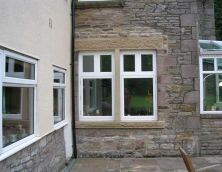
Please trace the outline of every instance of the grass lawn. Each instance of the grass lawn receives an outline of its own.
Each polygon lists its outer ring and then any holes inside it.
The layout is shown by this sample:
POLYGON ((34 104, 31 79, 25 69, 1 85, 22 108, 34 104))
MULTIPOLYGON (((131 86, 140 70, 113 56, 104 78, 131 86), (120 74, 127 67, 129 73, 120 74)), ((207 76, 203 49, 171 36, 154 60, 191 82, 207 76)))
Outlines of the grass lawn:
POLYGON ((145 98, 147 97, 145 96, 132 96, 130 103, 130 105, 131 105, 135 108, 142 108, 147 107, 148 103, 148 102, 145 98))

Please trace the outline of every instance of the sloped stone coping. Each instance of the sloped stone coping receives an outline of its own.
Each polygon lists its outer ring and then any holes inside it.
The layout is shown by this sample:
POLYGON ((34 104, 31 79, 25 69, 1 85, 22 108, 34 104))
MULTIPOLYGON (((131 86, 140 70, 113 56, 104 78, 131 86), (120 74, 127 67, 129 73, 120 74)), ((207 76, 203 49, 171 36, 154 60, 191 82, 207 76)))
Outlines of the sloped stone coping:
POLYGON ((157 121, 139 122, 101 122, 90 122, 76 121, 76 128, 165 128, 165 121, 157 121))
POLYGON ((79 9, 84 8, 103 8, 107 7, 105 8, 114 7, 123 7, 124 5, 124 0, 111 0, 107 1, 92 1, 88 2, 90 1, 82 2, 75 2, 75 8, 79 9))
POLYGON ((199 118, 204 119, 222 119, 222 114, 203 114, 199 116, 201 117, 199 118))

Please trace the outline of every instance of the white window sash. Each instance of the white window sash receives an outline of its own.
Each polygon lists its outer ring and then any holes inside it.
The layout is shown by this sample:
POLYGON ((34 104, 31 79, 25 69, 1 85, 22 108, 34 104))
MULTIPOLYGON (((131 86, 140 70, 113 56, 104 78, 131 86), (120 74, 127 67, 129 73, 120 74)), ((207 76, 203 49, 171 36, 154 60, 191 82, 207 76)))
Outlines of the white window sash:
POLYGON ((113 76, 114 70, 114 52, 110 51, 93 52, 84 52, 84 51, 79 53, 79 76, 83 77, 84 76, 88 77, 89 76, 113 76), (100 60, 100 55, 110 55, 111 57, 111 72, 100 72, 100 65, 101 67, 100 60), (94 72, 83 72, 83 56, 87 56, 85 55, 90 55, 94 56, 94 72))
POLYGON ((80 77, 79 95, 79 104, 80 110, 79 108, 80 120, 83 121, 113 121, 114 119, 114 106, 115 108, 114 101, 114 78, 109 76, 103 76, 95 77, 91 76, 89 77, 80 77), (83 110, 84 105, 83 102, 83 79, 111 79, 112 85, 112 116, 84 116, 83 113, 84 113, 83 110))
MULTIPOLYGON (((200 56, 199 59, 199 65, 200 81, 200 113, 203 114, 221 114, 221 111, 207 111, 203 108, 205 108, 204 101, 205 97, 204 88, 204 80, 208 77, 203 78, 204 73, 205 74, 209 74, 209 76, 212 75, 221 74, 222 76, 222 70, 218 70, 218 66, 217 61, 218 58, 222 58, 222 56, 212 56, 206 57, 200 56), (203 71, 203 60, 205 59, 214 59, 214 70, 210 71, 203 71)), ((219 87, 217 83, 216 86, 216 90, 214 91, 217 91, 216 100, 215 104, 216 103, 221 103, 222 105, 222 102, 218 102, 219 98, 218 99, 219 87)), ((218 81, 217 77, 216 80, 217 81, 218 81)))
MULTIPOLYGON (((12 83, 19 84, 31 84, 29 85, 37 84, 37 60, 31 59, 28 58, 18 54, 13 53, 8 51, 4 51, 4 56, 2 60, 3 60, 2 63, 5 64, 6 62, 6 57, 8 57, 19 60, 25 62, 30 63, 34 65, 34 77, 36 78, 32 79, 23 79, 19 78, 11 77, 6 76, 5 69, 5 65, 2 66, 3 76, 2 82, 12 83)), ((23 72, 18 72, 21 73, 23 72)))
POLYGON ((64 69, 62 69, 58 67, 53 66, 53 80, 54 82, 54 79, 58 79, 60 80, 64 79, 65 82, 63 83, 55 83, 53 82, 53 89, 58 89, 58 94, 59 92, 58 96, 59 100, 58 98, 58 107, 59 105, 58 110, 59 108, 58 116, 54 116, 54 122, 57 121, 62 120, 54 125, 54 129, 55 128, 60 125, 62 125, 60 124, 66 121, 66 70, 64 69), (54 70, 55 71, 63 73, 64 78, 59 78, 61 77, 59 75, 55 76, 54 70), (63 98, 61 101, 60 99, 62 95, 62 91, 63 93, 63 98), (63 105, 63 110, 61 109, 61 105, 63 105), (63 115, 65 119, 61 120, 63 115))
POLYGON ((11 149, 15 149, 21 145, 21 144, 26 142, 35 137, 36 137, 36 94, 37 74, 37 60, 25 57, 21 55, 4 50, 4 51, 0 49, 0 98, 1 96, 0 103, 0 109, 2 112, 2 90, 3 86, 18 87, 30 87, 34 88, 33 93, 34 94, 30 96, 35 96, 31 99, 33 99, 33 107, 30 109, 33 111, 33 115, 30 120, 31 122, 30 129, 33 134, 30 135, 3 148, 3 143, 2 139, 3 133, 3 124, 2 120, 4 116, 4 114, 0 113, 1 122, 0 123, 0 134, 1 132, 0 141, 0 154, 6 152, 11 149), (19 60, 25 62, 30 63, 34 65, 35 79, 33 80, 27 79, 23 79, 10 77, 6 77, 5 66, 5 61, 6 57, 8 57, 19 60))
POLYGON ((149 51, 143 50, 128 50, 124 51, 121 51, 120 54, 120 70, 121 80, 120 84, 121 90, 121 120, 124 121, 144 121, 157 120, 157 88, 156 69, 156 51, 152 50, 147 50, 149 51), (153 115, 151 116, 124 116, 124 79, 126 78, 153 78, 153 115), (124 69, 124 55, 135 55, 135 72, 125 72, 124 69), (152 64, 153 70, 151 71, 142 71, 141 68, 141 55, 144 55, 142 54, 151 55, 152 55, 152 64))
POLYGON ((156 76, 145 76, 147 77, 141 76, 129 76, 125 75, 127 76, 121 76, 121 93, 122 93, 120 97, 121 97, 121 120, 124 121, 129 121, 127 122, 132 121, 132 122, 134 121, 145 122, 143 121, 157 120, 157 90, 156 85, 157 87, 157 81, 156 76), (124 93, 123 95, 124 91, 124 79, 127 78, 152 78, 153 80, 153 93, 152 91, 153 99, 153 115, 151 116, 124 116, 124 93))

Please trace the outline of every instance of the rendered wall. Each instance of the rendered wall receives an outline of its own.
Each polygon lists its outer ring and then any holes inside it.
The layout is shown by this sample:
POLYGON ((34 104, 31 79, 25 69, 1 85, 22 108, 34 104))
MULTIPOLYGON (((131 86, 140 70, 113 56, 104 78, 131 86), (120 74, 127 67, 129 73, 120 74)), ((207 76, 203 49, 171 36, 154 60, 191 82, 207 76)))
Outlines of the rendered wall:
MULTIPOLYGON (((69 124, 61 129, 59 136, 63 143, 60 149, 66 149, 66 154, 61 153, 62 159, 70 158, 72 155, 71 121, 71 108, 70 103, 71 99, 70 94, 70 76, 71 42, 71 0, 58 0, 36 1, 19 1, 21 0, 16 1, 10 0, 8 1, 0 0, 0 14, 1 18, 0 23, 0 48, 22 54, 31 58, 38 59, 37 70, 37 84, 36 107, 36 121, 37 137, 43 137, 47 135, 56 135, 56 131, 54 129, 53 104, 53 66, 56 66, 66 70, 66 94, 65 98, 66 104, 66 118, 69 124), (64 144, 64 138, 66 141, 64 144)), ((15 154, 10 157, 11 158, 19 157, 20 153, 15 154)), ((39 161, 37 156, 33 156, 34 161, 39 161)), ((39 142, 44 142, 45 138, 39 142)), ((55 164, 55 168, 57 168, 57 164, 55 164)))
MULTIPOLYGON (((82 8, 76 10, 76 42, 82 42, 82 47, 89 39, 100 39, 123 38, 143 38, 148 40, 157 37, 163 37, 163 47, 155 48, 157 52, 157 81, 158 95, 157 99, 158 109, 158 121, 165 121, 165 127, 157 130, 158 126, 147 127, 142 129, 136 128, 115 128, 102 126, 100 129, 101 124, 95 123, 94 128, 87 123, 84 128, 84 122, 80 122, 77 126, 77 148, 79 157, 126 157, 169 156, 175 156, 179 155, 178 147, 182 147, 191 154, 199 154, 204 155, 209 154, 205 150, 207 139, 213 133, 209 132, 203 132, 205 129, 210 130, 205 123, 207 120, 200 118, 199 106, 200 100, 199 94, 198 37, 205 39, 210 39, 214 37, 213 16, 213 1, 208 1, 204 4, 198 0, 125 0, 125 7, 95 8, 82 8), (208 18, 205 21, 204 17, 208 18)), ((78 96, 76 93, 76 119, 78 122, 78 96)), ((218 129, 214 132, 220 135, 221 125, 219 121, 218 129)), ((213 136, 212 140, 222 140, 213 136)), ((222 154, 218 146, 217 149, 218 154, 222 154)), ((78 92, 78 84, 76 84, 75 91, 78 92)), ((215 121, 209 120, 212 126, 215 121)), ((75 65, 78 66, 77 55, 75 65)), ((76 83, 78 83, 78 77, 76 77, 76 83)), ((76 76, 78 76, 78 71, 76 70, 76 76)), ((78 43, 76 49, 78 50, 78 43)))

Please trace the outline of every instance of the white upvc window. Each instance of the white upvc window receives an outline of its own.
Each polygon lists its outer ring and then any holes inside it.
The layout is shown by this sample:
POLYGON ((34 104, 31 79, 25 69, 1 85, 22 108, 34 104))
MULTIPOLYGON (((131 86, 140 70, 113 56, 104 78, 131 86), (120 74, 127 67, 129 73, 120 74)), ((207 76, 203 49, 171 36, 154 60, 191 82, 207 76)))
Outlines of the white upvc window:
POLYGON ((221 114, 222 108, 222 55, 211 55, 206 56, 202 55, 199 59, 200 75, 200 110, 201 114, 221 114))
POLYGON ((37 68, 37 61, 19 54, 4 50, 0 50, 0 116, 1 120, 0 125, 0 134, 1 132, 0 141, 0 154, 20 145, 35 137, 36 132, 36 128, 35 124, 36 118, 35 112, 36 102, 37 68))
POLYGON ((148 51, 136 50, 134 51, 121 51, 120 55, 120 59, 121 93, 121 121, 138 121, 157 120, 157 101, 156 97, 157 92, 156 88, 157 84, 156 77, 156 51, 148 51))
POLYGON ((80 83, 79 92, 79 107, 80 120, 85 121, 100 121, 102 120, 109 121, 114 119, 114 101, 113 97, 114 93, 114 88, 113 84, 114 76, 114 52, 108 52, 79 52, 79 85, 80 83))
POLYGON ((60 125, 63 121, 64 123, 65 117, 65 97, 66 79, 66 71, 63 69, 57 67, 53 67, 53 102, 53 108, 54 122, 55 126, 60 125))

